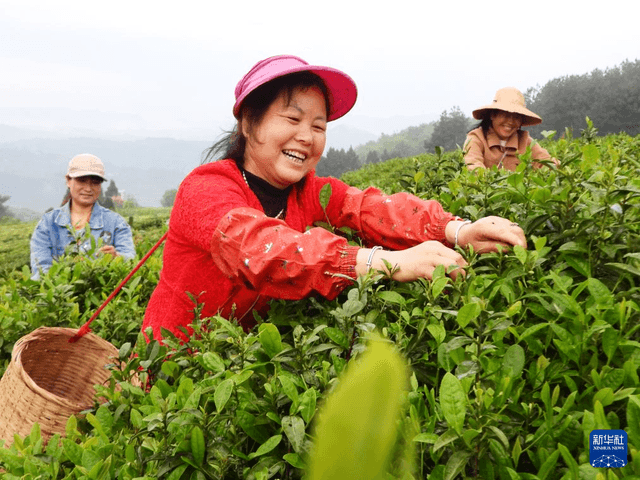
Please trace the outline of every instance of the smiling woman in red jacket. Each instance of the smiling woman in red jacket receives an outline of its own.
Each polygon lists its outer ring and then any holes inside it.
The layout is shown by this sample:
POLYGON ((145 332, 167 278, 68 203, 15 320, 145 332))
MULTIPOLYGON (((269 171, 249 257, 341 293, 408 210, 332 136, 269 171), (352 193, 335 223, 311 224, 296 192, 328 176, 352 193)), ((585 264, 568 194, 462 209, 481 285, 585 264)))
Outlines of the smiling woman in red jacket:
POLYGON ((241 79, 235 90, 236 101, 233 112, 238 122, 233 132, 209 149, 203 165, 193 170, 180 185, 171 215, 160 280, 146 311, 143 328, 152 327, 155 339, 161 339, 161 329, 165 328, 184 338, 180 330, 194 321, 194 298, 202 309, 201 316, 206 317, 218 314, 235 319, 247 330, 255 324, 253 311, 263 314, 272 298, 296 300, 316 293, 332 300, 358 276, 366 274, 370 269, 385 270, 384 259, 396 268, 393 277, 401 282, 430 277, 437 265, 455 266, 450 275, 455 277, 465 264, 463 257, 450 247, 472 245, 478 251, 493 251, 497 246, 526 245, 523 231, 516 224, 499 217, 487 217, 471 223, 444 211, 437 201, 425 201, 404 192, 388 196, 373 188, 362 191, 333 178, 316 177, 314 169, 320 160, 325 145, 327 123, 344 115, 354 106, 357 94, 355 83, 349 76, 333 68, 311 65, 296 56, 285 55, 267 58, 258 63, 241 79), (346 239, 312 225, 320 221, 328 221, 336 228, 349 227, 361 237, 367 248, 349 245, 346 239), (325 212, 319 200, 320 190, 327 184, 331 186, 331 197, 325 212), (223 159, 207 164, 221 154, 223 159))

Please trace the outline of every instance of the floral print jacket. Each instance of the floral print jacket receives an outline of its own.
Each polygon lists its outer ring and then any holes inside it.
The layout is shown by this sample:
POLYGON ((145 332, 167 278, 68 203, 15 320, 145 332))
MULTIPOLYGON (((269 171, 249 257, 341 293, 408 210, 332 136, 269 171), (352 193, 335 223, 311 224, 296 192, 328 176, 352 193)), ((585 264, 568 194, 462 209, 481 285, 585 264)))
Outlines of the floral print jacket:
POLYGON ((357 233, 368 246, 379 245, 392 249, 404 249, 427 240, 445 241, 444 229, 447 223, 455 218, 435 201, 425 201, 403 192, 388 197, 373 187, 362 191, 333 178, 316 177, 313 171, 289 193, 285 220, 267 217, 256 195, 250 190, 235 162, 228 159, 200 166, 193 170, 180 185, 171 214, 169 232, 163 255, 163 267, 158 284, 146 310, 143 329, 152 327, 154 337, 160 340, 162 327, 185 339, 181 330, 194 321, 194 306, 199 305, 202 318, 218 314, 235 319, 247 330, 255 324, 252 310, 263 314, 272 298, 294 300, 317 294, 333 300, 354 279, 357 247, 348 244, 346 239, 314 224, 319 222, 330 223, 334 228, 348 227, 357 233), (320 202, 320 191, 327 183, 332 189, 326 212, 320 202))

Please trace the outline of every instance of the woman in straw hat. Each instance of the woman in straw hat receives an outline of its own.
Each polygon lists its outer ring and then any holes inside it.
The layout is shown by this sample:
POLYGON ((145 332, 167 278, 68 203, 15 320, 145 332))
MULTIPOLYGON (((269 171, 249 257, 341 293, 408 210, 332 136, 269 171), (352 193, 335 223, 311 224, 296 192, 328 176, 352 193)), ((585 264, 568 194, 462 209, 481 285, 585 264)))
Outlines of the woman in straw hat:
MULTIPOLYGON (((520 91, 515 88, 508 87, 498 90, 492 103, 473 111, 473 117, 481 121, 478 127, 471 130, 467 136, 463 150, 465 163, 470 170, 481 167, 488 168, 495 166, 513 171, 520 162, 518 156, 526 152, 527 147, 531 145, 532 159, 537 160, 548 160, 557 165, 557 160, 551 157, 548 152, 537 143, 533 142, 527 131, 522 130, 521 127, 540 124, 543 119, 526 108, 524 97, 520 91)), ((534 162, 532 167, 537 168, 543 166, 538 162, 534 162)))
POLYGON ((316 177, 314 170, 325 147, 327 123, 345 115, 356 102, 357 88, 347 74, 329 67, 311 65, 296 56, 282 55, 260 61, 237 83, 233 113, 238 122, 232 132, 208 150, 202 166, 193 170, 180 185, 171 215, 160 279, 146 310, 143 329, 152 328, 154 337, 160 340, 162 327, 185 339, 183 331, 194 321, 195 302, 202 318, 217 314, 237 320, 248 331, 255 323, 253 312, 264 315, 272 298, 296 300, 316 293, 332 300, 357 277, 376 269, 386 271, 385 261, 394 267, 393 278, 402 282, 431 277, 438 264, 449 268, 452 278, 461 273, 466 261, 452 247, 471 245, 478 251, 494 251, 498 246, 526 245, 524 234, 518 225, 499 217, 489 217, 470 223, 444 211, 437 201, 425 201, 403 192, 388 197, 372 187, 362 191, 333 178, 316 177), (366 248, 350 245, 346 239, 323 228, 313 228, 317 222, 328 222, 336 229, 347 227, 362 238, 366 248), (320 198, 328 187, 331 194, 326 205, 320 198))
POLYGON ((72 251, 88 251, 91 247, 91 240, 86 240, 81 233, 88 223, 93 238, 99 247, 98 252, 131 259, 136 255, 130 227, 122 216, 99 205, 97 201, 101 193, 101 184, 106 180, 104 166, 100 158, 90 154, 82 154, 73 157, 69 163, 66 178, 68 192, 59 208, 47 212, 36 226, 31 238, 31 262, 32 278, 37 279, 49 270, 54 259, 60 256, 71 247, 72 251), (71 232, 77 232, 77 236, 71 232))

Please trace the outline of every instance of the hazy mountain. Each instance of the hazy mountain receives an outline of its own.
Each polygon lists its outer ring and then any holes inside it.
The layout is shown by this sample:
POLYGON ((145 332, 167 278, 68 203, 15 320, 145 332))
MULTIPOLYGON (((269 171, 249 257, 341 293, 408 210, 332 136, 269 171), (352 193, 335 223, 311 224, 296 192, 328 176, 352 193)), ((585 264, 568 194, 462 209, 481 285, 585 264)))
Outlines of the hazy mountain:
MULTIPOLYGON (((91 111, 79 111, 57 108, 43 109, 0 108, 0 194, 12 196, 7 205, 13 208, 23 208, 42 213, 49 208, 58 206, 66 190, 64 178, 68 162, 75 154, 92 152, 104 161, 108 179, 113 179, 123 196, 133 196, 140 205, 158 207, 165 190, 177 188, 183 178, 200 163, 202 153, 223 132, 223 127, 197 128, 176 120, 174 125, 158 122, 153 124, 136 115, 91 111)), ((331 124, 328 129, 326 150, 355 148, 379 137, 381 133, 389 134, 432 119, 433 115, 410 117, 372 118, 354 115, 331 124)))
POLYGON ((211 142, 156 138, 128 141, 118 141, 95 138, 71 138, 67 139, 36 139, 22 140, 0 144, 0 193, 11 196, 7 206, 28 208, 37 212, 43 212, 48 208, 58 206, 66 190, 64 177, 69 160, 78 153, 94 153, 104 161, 108 180, 113 179, 122 194, 133 196, 141 206, 160 206, 160 199, 166 190, 176 188, 189 171, 200 164, 201 155, 211 142))
MULTIPOLYGON (((404 116, 380 117, 370 117, 359 115, 348 115, 345 119, 345 124, 357 126, 360 129, 372 133, 377 138, 382 134, 391 135, 412 126, 416 126, 438 120, 440 116, 440 112, 428 112, 422 115, 404 116)), ((354 148, 357 146, 354 144, 354 148)))
POLYGON ((26 222, 39 219, 41 217, 41 213, 32 210, 27 208, 14 207, 10 207, 9 212, 11 216, 19 220, 26 222))
POLYGON ((327 128, 327 140, 325 148, 325 153, 330 148, 347 150, 351 147, 355 147, 373 140, 377 139, 378 135, 358 128, 350 125, 338 125, 338 126, 327 128))

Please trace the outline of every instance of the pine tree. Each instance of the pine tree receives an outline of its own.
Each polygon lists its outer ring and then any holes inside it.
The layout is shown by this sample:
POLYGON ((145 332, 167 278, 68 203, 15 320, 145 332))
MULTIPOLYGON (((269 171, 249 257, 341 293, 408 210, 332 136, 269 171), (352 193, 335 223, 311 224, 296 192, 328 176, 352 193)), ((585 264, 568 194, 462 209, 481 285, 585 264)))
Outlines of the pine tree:
POLYGON ((8 206, 4 205, 11 197, 7 195, 0 195, 0 219, 3 217, 7 216, 11 216, 9 212, 9 210, 8 206))
POLYGON ((109 198, 111 198, 115 196, 120 196, 118 189, 115 184, 114 180, 111 180, 109 185, 107 189, 106 190, 105 196, 109 198))

